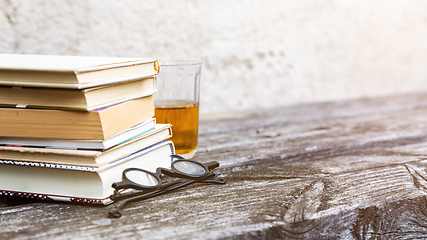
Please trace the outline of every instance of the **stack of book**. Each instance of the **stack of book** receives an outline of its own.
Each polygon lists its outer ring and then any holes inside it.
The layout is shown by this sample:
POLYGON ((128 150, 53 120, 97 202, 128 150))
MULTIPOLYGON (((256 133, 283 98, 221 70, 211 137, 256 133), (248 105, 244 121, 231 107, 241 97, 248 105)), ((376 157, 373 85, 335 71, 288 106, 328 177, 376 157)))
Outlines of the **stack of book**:
POLYGON ((174 147, 171 141, 167 141, 172 135, 171 126, 167 124, 156 124, 154 116, 154 106, 153 95, 156 91, 156 75, 159 70, 158 62, 154 59, 114 58, 96 57, 0 54, 0 195, 16 196, 88 203, 107 204, 112 201, 108 198, 113 192, 112 183, 121 181, 123 170, 130 167, 143 168, 152 172, 158 167, 170 167, 171 159, 170 155, 174 153, 174 147))

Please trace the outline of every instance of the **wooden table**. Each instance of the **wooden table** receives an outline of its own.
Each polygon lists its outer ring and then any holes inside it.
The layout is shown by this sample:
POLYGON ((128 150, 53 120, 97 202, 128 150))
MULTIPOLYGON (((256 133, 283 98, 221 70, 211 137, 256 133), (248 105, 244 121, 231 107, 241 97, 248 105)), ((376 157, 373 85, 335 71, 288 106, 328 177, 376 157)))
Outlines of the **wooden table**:
POLYGON ((115 206, 99 207, 61 203, 22 201, 4 197, 0 198, 0 239, 35 239, 100 239, 293 239, 297 238, 320 239, 368 239, 427 238, 427 93, 309 104, 269 109, 262 109, 252 112, 241 112, 204 119, 200 124, 199 152, 196 159, 202 162, 217 160, 221 165, 218 170, 228 182, 224 185, 197 184, 166 195, 145 201, 130 204, 123 212, 124 216, 118 219, 108 218, 107 212, 115 206))

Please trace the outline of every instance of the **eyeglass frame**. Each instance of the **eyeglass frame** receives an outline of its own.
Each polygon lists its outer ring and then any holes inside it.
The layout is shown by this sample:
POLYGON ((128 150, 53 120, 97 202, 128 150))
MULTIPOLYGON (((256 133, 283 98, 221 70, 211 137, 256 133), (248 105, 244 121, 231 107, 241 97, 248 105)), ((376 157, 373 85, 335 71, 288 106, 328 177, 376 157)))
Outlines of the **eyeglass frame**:
POLYGON ((137 190, 141 190, 145 192, 149 192, 154 191, 160 188, 164 183, 161 178, 161 174, 171 177, 186 179, 191 180, 195 180, 202 179, 211 173, 212 170, 219 166, 219 163, 215 161, 205 163, 201 163, 193 160, 183 158, 182 156, 176 155, 171 155, 171 158, 178 158, 171 163, 171 169, 160 167, 156 169, 156 172, 152 172, 144 169, 138 168, 128 168, 123 171, 122 176, 122 181, 113 183, 112 186, 115 190, 114 195, 116 195, 120 189, 126 189, 131 188, 137 190), (131 180, 126 176, 129 171, 139 171, 147 174, 153 177, 157 180, 157 184, 152 186, 138 184, 131 180), (175 168, 175 164, 179 162, 189 162, 197 165, 203 168, 204 173, 200 175, 195 175, 189 174, 182 172, 175 168))
POLYGON ((121 210, 127 203, 146 199, 161 195, 168 192, 184 187, 193 183, 209 183, 224 184, 227 182, 222 179, 214 179, 219 175, 212 172, 213 169, 219 166, 218 162, 214 161, 206 163, 200 163, 193 160, 185 159, 178 155, 171 155, 172 158, 178 158, 178 160, 173 161, 171 164, 171 169, 161 168, 157 168, 155 173, 142 169, 142 171, 156 177, 159 183, 153 187, 136 184, 138 188, 142 186, 142 192, 139 192, 131 194, 126 194, 126 196, 120 195, 116 195, 116 191, 118 191, 119 187, 129 186, 133 185, 134 182, 128 179, 125 174, 126 168, 122 175, 122 179, 127 181, 118 182, 124 184, 112 183, 118 188, 110 198, 115 201, 121 198, 127 198, 116 209, 109 212, 110 217, 118 218, 122 216, 121 210), (203 167, 205 173, 197 176, 183 173, 175 168, 174 165, 177 161, 184 161, 191 162, 203 167), (164 184, 160 177, 162 172, 163 173, 168 176, 177 177, 181 179, 164 184))

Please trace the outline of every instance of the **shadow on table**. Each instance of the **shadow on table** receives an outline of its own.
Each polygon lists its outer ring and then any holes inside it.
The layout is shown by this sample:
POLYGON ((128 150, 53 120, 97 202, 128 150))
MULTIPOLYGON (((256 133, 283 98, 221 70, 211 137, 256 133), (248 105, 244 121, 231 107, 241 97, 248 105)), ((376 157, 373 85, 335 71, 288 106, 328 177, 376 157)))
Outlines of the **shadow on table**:
POLYGON ((0 207, 4 207, 21 205, 33 203, 40 202, 47 202, 42 200, 37 199, 27 198, 16 197, 8 196, 0 196, 0 207))

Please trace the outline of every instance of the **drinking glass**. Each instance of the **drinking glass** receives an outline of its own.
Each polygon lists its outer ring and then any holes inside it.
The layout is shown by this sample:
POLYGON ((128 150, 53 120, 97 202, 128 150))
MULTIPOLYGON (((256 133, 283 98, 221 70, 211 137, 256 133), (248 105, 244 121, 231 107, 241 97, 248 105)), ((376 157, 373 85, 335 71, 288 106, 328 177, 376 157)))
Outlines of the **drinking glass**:
POLYGON ((199 110, 200 84, 202 62, 194 61, 159 61, 160 71, 157 76, 158 80, 158 90, 155 95, 155 115, 157 123, 165 123, 172 124, 172 129, 173 135, 171 139, 175 146, 176 153, 188 159, 194 157, 197 148, 198 134, 199 110))

